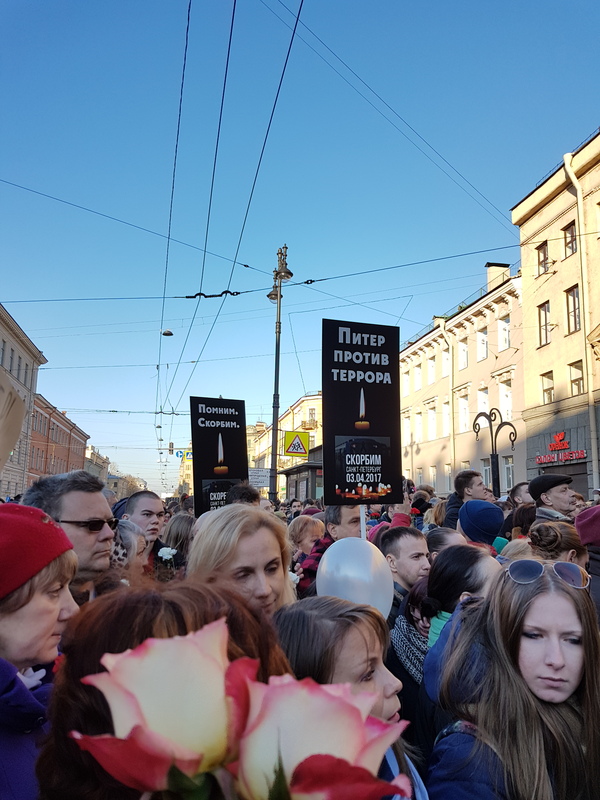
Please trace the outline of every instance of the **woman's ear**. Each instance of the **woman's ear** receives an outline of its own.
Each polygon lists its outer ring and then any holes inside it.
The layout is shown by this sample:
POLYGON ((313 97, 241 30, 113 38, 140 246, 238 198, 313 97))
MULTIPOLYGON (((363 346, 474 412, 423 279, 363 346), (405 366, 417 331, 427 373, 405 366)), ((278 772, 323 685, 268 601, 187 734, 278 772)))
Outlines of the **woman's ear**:
POLYGON ((576 557, 577 555, 575 549, 570 549, 566 555, 566 560, 573 563, 576 561, 576 557))
POLYGON ((462 592, 459 598, 459 602, 461 602, 461 603, 472 596, 473 595, 469 592, 465 592, 462 592))

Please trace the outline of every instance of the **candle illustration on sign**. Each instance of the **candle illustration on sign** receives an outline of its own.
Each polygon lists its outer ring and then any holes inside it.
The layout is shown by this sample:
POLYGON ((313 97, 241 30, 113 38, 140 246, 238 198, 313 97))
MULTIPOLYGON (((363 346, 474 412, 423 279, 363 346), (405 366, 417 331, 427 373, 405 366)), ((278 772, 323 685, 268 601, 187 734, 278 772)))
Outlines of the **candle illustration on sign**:
POLYGON ((228 471, 228 467, 223 464, 224 459, 224 455, 222 437, 221 432, 218 435, 218 443, 217 466, 215 466, 213 470, 214 474, 219 475, 227 475, 228 471))
POLYGON ((359 420, 354 423, 355 428, 358 430, 369 430, 370 424, 365 418, 365 405, 364 390, 362 387, 360 391, 359 414, 359 420))

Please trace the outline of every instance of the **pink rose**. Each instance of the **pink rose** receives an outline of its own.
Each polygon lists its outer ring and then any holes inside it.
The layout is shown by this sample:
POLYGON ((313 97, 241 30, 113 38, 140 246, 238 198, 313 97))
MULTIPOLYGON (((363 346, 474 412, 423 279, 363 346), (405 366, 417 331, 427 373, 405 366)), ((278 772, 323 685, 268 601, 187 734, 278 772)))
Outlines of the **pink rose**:
POLYGON ((371 781, 372 795, 365 791, 362 797, 369 798, 395 794, 407 785, 407 778, 391 787, 383 782, 373 789, 372 784, 388 747, 398 738, 407 723, 387 723, 368 716, 373 703, 373 694, 366 692, 352 695, 350 685, 320 685, 308 678, 298 682, 290 676, 270 677, 269 685, 250 683, 250 710, 246 729, 240 742, 237 770, 237 788, 245 800, 268 800, 279 757, 292 798, 302 798, 315 793, 322 800, 348 795, 348 787, 356 778, 349 766, 359 768, 363 783, 371 781), (311 770, 319 769, 316 789, 308 774, 316 775, 302 765, 307 758, 325 753, 325 762, 311 760, 311 770), (345 768, 346 778, 341 777, 345 768))
POLYGON ((173 764, 189 777, 213 770, 237 756, 237 743, 244 727, 249 709, 249 687, 256 676, 257 662, 244 657, 230 664, 227 655, 228 630, 223 618, 185 636, 166 639, 149 639, 133 650, 118 654, 105 654, 101 661, 107 672, 84 677, 83 682, 96 687, 103 693, 110 707, 115 735, 87 736, 75 731, 71 734, 83 750, 89 751, 104 769, 124 784, 141 791, 166 790, 169 770, 173 764))

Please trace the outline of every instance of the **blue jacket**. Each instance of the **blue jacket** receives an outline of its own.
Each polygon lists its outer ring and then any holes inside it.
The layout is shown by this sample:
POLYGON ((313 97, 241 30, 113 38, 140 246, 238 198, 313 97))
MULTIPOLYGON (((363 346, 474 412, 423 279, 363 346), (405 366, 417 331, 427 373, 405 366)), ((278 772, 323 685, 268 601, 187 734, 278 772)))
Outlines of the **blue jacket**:
POLYGON ((485 746, 473 757, 473 751, 476 741, 474 733, 467 733, 462 723, 457 723, 441 733, 435 746, 431 757, 426 785, 430 800, 508 800, 503 777, 500 761, 491 748, 485 746))
POLYGON ((35 775, 35 765, 39 746, 47 729, 46 722, 46 709, 51 689, 50 682, 30 691, 19 677, 16 667, 0 658, 0 800, 35 800, 38 796, 38 787, 35 775))

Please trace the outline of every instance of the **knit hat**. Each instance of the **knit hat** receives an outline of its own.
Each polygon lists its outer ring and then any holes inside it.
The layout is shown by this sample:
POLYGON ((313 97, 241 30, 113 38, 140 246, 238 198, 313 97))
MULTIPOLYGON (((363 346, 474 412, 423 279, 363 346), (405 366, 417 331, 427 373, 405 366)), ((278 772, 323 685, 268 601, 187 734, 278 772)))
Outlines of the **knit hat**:
POLYGON ((62 528, 55 523, 45 512, 37 508, 8 503, 0 506, 0 601, 26 583, 59 556, 68 550, 72 549, 72 545, 62 528))
POLYGON ((504 522, 504 515, 501 509, 492 503, 481 500, 469 500, 462 505, 459 512, 459 518, 461 527, 466 536, 473 542, 480 542, 491 545, 499 534, 504 522))
POLYGON ((301 515, 310 516, 320 513, 320 509, 314 506, 307 506, 301 513, 301 515))
POLYGON ((578 534, 583 545, 600 546, 600 506, 592 506, 581 511, 575 518, 575 526, 578 534))
POLYGON ((528 491, 534 501, 538 501, 542 494, 546 492, 550 489, 560 485, 572 483, 572 477, 565 474, 559 474, 545 473, 536 477, 530 481, 528 491))

